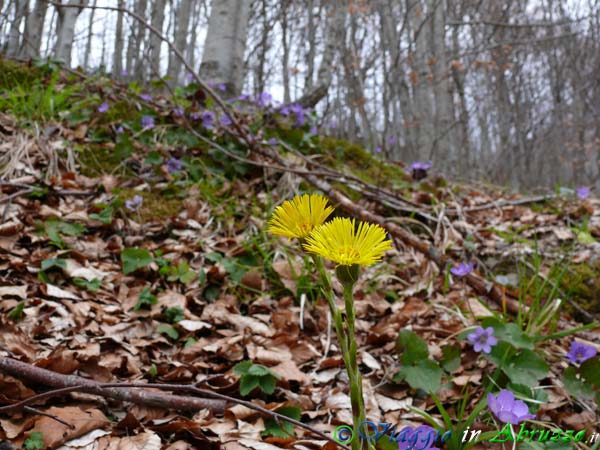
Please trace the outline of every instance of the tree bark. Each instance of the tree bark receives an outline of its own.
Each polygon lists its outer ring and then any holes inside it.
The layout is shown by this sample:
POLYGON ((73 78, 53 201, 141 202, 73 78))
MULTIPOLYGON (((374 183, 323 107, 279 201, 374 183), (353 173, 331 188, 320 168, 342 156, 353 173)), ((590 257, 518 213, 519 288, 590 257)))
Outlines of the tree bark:
MULTIPOLYGON (((123 64, 122 63, 124 45, 123 26, 123 18, 124 14, 121 10, 117 14, 117 19, 115 41, 113 57, 113 61, 112 72, 113 76, 117 79, 122 79, 123 64)), ((118 7, 121 9, 125 7, 125 0, 118 0, 118 7)))
MULTIPOLYGON (((157 35, 151 33, 149 40, 150 75, 150 77, 160 77, 160 67, 161 41, 157 35)), ((165 15, 166 0, 153 0, 152 9, 151 25, 157 30, 162 31, 165 15)))
POLYGON ((10 27, 6 53, 10 57, 14 57, 18 55, 20 47, 21 36, 20 29, 19 30, 22 21, 27 15, 28 0, 15 0, 14 5, 15 15, 10 27))
POLYGON ((217 83, 224 83, 227 94, 234 96, 240 93, 243 85, 244 63, 244 57, 250 13, 251 0, 222 0, 213 1, 210 14, 202 61, 200 67, 200 75, 205 79, 217 83))
MULTIPOLYGON (((90 12, 88 27, 88 34, 87 38, 86 47, 83 66, 85 69, 89 69, 89 60, 91 52, 91 45, 93 37, 93 28, 94 18, 96 10, 93 7, 90 12)), ((97 0, 93 0, 92 5, 95 7, 97 3, 97 0)))
MULTIPOLYGON (((76 22, 78 17, 82 10, 82 8, 77 8, 71 7, 65 8, 55 5, 58 16, 57 28, 56 32, 57 36, 56 43, 54 49, 55 60, 62 62, 65 66, 70 67, 71 63, 71 56, 76 22)), ((88 0, 68 0, 67 5, 80 5, 85 6, 88 4, 88 0)))
POLYGON ((20 57, 26 59, 40 57, 42 36, 42 32, 44 25, 44 21, 48 6, 48 0, 36 0, 33 8, 27 17, 23 41, 20 51, 20 57))
MULTIPOLYGON (((184 52, 186 48, 188 28, 189 28, 190 18, 193 4, 196 0, 181 0, 177 8, 175 20, 174 35, 174 45, 180 52, 184 52)), ((181 61, 171 52, 169 52, 169 58, 167 74, 170 79, 171 86, 176 85, 181 71, 181 61)), ((190 44, 192 46, 195 44, 193 39, 190 44)))

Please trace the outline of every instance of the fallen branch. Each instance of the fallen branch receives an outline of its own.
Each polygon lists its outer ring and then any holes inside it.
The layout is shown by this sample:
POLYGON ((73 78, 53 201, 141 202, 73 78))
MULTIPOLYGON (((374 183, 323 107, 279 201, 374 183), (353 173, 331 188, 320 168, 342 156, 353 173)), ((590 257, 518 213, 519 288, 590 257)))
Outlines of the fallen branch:
POLYGON ((238 404, 261 413, 292 424, 306 430, 319 437, 332 443, 345 450, 350 450, 350 448, 337 442, 330 436, 306 424, 250 402, 200 388, 195 385, 147 383, 100 383, 74 375, 63 375, 10 358, 4 357, 0 359, 0 372, 10 375, 21 380, 25 380, 57 388, 57 389, 36 395, 16 403, 0 407, 0 413, 6 413, 24 410, 39 413, 35 410, 31 411, 29 404, 44 399, 76 391, 89 393, 108 398, 156 407, 187 411, 195 411, 199 409, 210 409, 218 414, 223 412, 227 402, 238 404), (173 392, 191 393, 214 398, 210 399, 160 393, 149 389, 169 390, 173 392))

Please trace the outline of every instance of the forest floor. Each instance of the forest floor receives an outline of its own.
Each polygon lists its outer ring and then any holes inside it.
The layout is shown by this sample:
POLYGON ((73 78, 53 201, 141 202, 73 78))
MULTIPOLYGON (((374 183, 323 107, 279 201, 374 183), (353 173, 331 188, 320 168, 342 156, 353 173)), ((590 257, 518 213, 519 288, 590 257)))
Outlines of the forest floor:
MULTIPOLYGON (((527 429, 586 431, 581 443, 571 441, 519 443, 519 448, 594 448, 592 434, 600 431, 599 357, 574 365, 567 356, 573 340, 600 350, 600 328, 594 324, 600 312, 600 200, 565 187, 543 197, 508 194, 504 189, 448 182, 433 168, 419 181, 400 164, 386 164, 350 144, 313 133, 308 123, 295 126, 283 115, 240 107, 235 115, 259 142, 277 150, 277 158, 249 152, 216 112, 210 120, 204 114, 217 108, 195 85, 172 96, 145 98, 139 86, 120 86, 102 77, 87 78, 48 70, 27 77, 32 68, 9 67, 23 78, 4 78, 0 105, 0 406, 15 403, 49 390, 51 385, 10 363, 14 360, 59 374, 75 375, 101 383, 165 383, 195 386, 281 412, 333 437, 337 426, 352 423, 347 375, 311 262, 296 242, 274 237, 266 228, 274 207, 298 193, 317 191, 302 171, 307 169, 331 189, 327 194, 338 215, 348 215, 348 209, 367 211, 407 232, 409 240, 397 238, 382 262, 364 270, 355 290, 359 355, 368 421, 406 426, 433 425, 440 430, 497 432, 505 427, 485 405, 488 393, 508 389, 524 400, 534 417, 527 429), (476 352, 466 337, 476 326, 493 327, 499 343, 490 354, 476 352), (239 382, 251 361, 257 385, 242 396, 239 382), (474 288, 473 279, 501 292, 501 302, 474 288), (473 273, 463 277, 450 271, 460 263, 474 263, 473 273), (409 245, 412 237, 431 251, 409 245), (416 358, 410 351, 424 346, 424 353, 416 358), (296 170, 280 170, 283 160, 296 170)), ((235 402, 195 410, 119 400, 87 391, 40 398, 27 409, 0 410, 0 438, 16 448, 103 449, 334 449, 337 444, 235 402)), ((470 448, 511 448, 513 444, 481 441, 470 448)), ((398 449, 398 444, 384 436, 377 444, 378 449, 398 449)), ((456 442, 436 443, 437 448, 468 448, 456 442)))

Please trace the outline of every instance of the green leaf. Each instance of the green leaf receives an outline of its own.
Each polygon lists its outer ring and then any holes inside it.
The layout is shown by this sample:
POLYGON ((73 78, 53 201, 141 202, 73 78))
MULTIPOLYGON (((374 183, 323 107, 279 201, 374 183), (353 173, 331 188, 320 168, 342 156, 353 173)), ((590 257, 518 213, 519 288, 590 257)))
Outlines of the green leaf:
POLYGON ((516 351, 510 344, 504 341, 499 341, 498 344, 492 347, 492 350, 490 354, 483 353, 483 356, 494 364, 499 367, 503 365, 503 359, 506 354, 510 355, 511 353, 515 353, 516 351))
POLYGON ((587 360, 581 364, 580 371, 581 376, 585 379, 585 381, 592 384, 598 388, 600 388, 600 358, 596 357, 587 360))
POLYGON ((140 292, 138 300, 136 304, 133 309, 137 311, 143 307, 148 307, 154 304, 157 304, 157 297, 151 293, 151 288, 147 286, 140 292))
POLYGON ((240 395, 245 396, 249 394, 254 389, 259 386, 260 378, 255 376, 247 375, 243 375, 240 380, 240 395))
POLYGON ((409 330, 403 330, 400 331, 398 338, 397 345, 398 350, 402 355, 401 359, 404 364, 409 365, 421 360, 426 360, 429 355, 427 345, 424 340, 420 338, 417 334, 409 330))
POLYGON ((534 343, 533 339, 522 331, 516 323, 505 323, 494 317, 488 317, 482 321, 482 327, 486 328, 490 326, 494 328, 494 336, 499 340, 507 342, 517 349, 525 349, 534 350, 534 343))
POLYGON ((184 348, 187 348, 191 346, 197 342, 195 338, 193 337, 188 337, 185 342, 184 344, 184 348))
POLYGON ((441 364, 444 369, 448 372, 452 372, 456 370, 460 367, 461 363, 461 351, 460 347, 456 346, 451 346, 449 345, 442 348, 442 355, 441 364))
POLYGON ((105 208, 98 214, 97 213, 93 213, 89 215, 90 219, 95 220, 97 220, 105 224, 111 224, 113 220, 114 207, 110 206, 105 208))
POLYGON ((441 379, 443 372, 436 362, 428 359, 418 361, 414 366, 404 366, 400 368, 401 377, 403 377, 410 386, 415 389, 422 389, 428 392, 435 392, 441 386, 441 379))
POLYGON ((589 384, 585 383, 577 377, 577 371, 574 366, 570 366, 564 370, 562 380, 567 390, 570 394, 576 398, 582 398, 592 399, 594 395, 593 387, 589 384))
POLYGON ((577 232, 577 239, 578 243, 585 244, 592 244, 597 243, 595 239, 590 233, 586 231, 581 230, 577 232))
POLYGON ((259 381, 259 385, 262 391, 266 393, 267 394, 271 394, 275 391, 276 385, 276 381, 274 377, 270 375, 266 376, 260 377, 259 381))
POLYGON ((161 164, 162 160, 162 158, 161 154, 157 151, 153 151, 149 152, 144 162, 149 165, 157 165, 161 164))
MULTIPOLYGON (((282 438, 286 438, 295 436, 294 429, 294 425, 288 422, 281 420, 278 422, 275 418, 269 417, 264 421, 265 429, 261 434, 263 436, 272 436, 282 438)), ((285 416, 299 421, 301 417, 301 409, 294 406, 287 406, 277 409, 275 412, 285 416)))
POLYGON ((7 315, 8 318, 14 321, 16 321, 21 320, 23 316, 23 312, 25 304, 25 301, 20 301, 7 315))
POLYGON ((251 375, 260 376, 271 375, 271 374, 270 370, 266 367, 262 365, 258 364, 254 364, 249 368, 247 373, 251 375))
POLYGON ((238 375, 245 375, 247 374, 249 369, 252 365, 252 361, 243 361, 236 364, 233 369, 234 373, 238 375))
POLYGON ((48 270, 55 267, 58 268, 62 269, 66 269, 66 260, 62 259, 46 259, 42 261, 41 266, 41 270, 44 271, 48 270))
POLYGON ((157 326, 157 331, 164 334, 168 335, 171 339, 176 340, 179 338, 179 334, 177 330, 172 326, 167 324, 161 324, 157 326))
POLYGON ((88 280, 80 278, 74 278, 73 281, 74 284, 79 287, 90 291, 95 292, 100 288, 101 284, 102 283, 100 279, 96 278, 92 279, 93 280, 88 280))
POLYGON ((176 323, 184 319, 185 317, 185 311, 180 307, 174 307, 170 308, 167 308, 165 312, 165 317, 168 323, 176 323))
POLYGON ((41 432, 32 432, 29 436, 23 443, 25 449, 29 450, 44 449, 43 435, 41 432))
POLYGON ((122 251, 121 256, 123 267, 123 271, 126 275, 135 271, 153 262, 153 258, 151 254, 148 250, 144 249, 132 248, 127 248, 122 251))
POLYGON ((512 357, 509 361, 507 366, 503 367, 503 371, 506 373, 513 383, 531 386, 535 385, 537 381, 547 376, 549 370, 549 366, 539 354, 530 350, 524 350, 519 354, 512 357))

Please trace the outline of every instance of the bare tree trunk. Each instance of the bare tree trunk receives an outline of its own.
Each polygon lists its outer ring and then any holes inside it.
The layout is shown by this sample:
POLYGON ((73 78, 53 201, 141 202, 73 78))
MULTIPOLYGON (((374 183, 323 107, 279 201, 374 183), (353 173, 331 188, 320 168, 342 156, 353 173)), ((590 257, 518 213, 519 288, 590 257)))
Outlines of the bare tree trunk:
MULTIPOLYGON (((267 10, 267 0, 261 0, 261 13, 262 21, 261 40, 257 67, 256 72, 256 78, 257 90, 259 93, 265 91, 265 69, 267 54, 269 48, 268 41, 270 28, 267 10)), ((287 66, 288 51, 287 42, 287 31, 286 2, 282 2, 281 13, 282 41, 283 48, 282 63, 284 74, 284 92, 287 92, 289 98, 289 81, 286 81, 285 73, 287 66)))
MULTIPOLYGON (((93 37, 93 28, 94 18, 96 10, 93 8, 90 12, 88 27, 88 34, 85 53, 83 66, 85 69, 89 69, 89 60, 91 52, 91 45, 93 37)), ((97 0, 93 0, 93 6, 95 7, 97 3, 97 0)))
MULTIPOLYGON (((57 32, 56 30, 57 37, 54 50, 55 58, 58 61, 62 62, 65 66, 70 67, 71 63, 71 56, 76 22, 78 17, 82 10, 82 8, 69 7, 65 8, 59 6, 55 6, 58 14, 57 32)), ((88 4, 88 0, 68 0, 67 5, 80 5, 85 6, 88 4)))
MULTIPOLYGON (((195 0, 181 0, 177 8, 175 21, 174 34, 174 44, 177 49, 182 52, 185 51, 190 18, 193 4, 195 0)), ((181 61, 171 52, 169 52, 169 58, 167 74, 171 81, 171 86, 176 85, 181 69, 181 61)), ((195 40, 191 40, 190 46, 194 46, 195 40)))
MULTIPOLYGON (((193 20, 191 26, 191 33, 189 43, 187 47, 186 57, 192 67, 196 67, 196 52, 197 30, 200 28, 201 10, 202 5, 194 0, 192 3, 194 3, 192 13, 193 20)), ((177 30, 176 26, 174 30, 177 30)), ((176 23, 176 20, 173 22, 176 23)))
POLYGON ((344 0, 333 0, 331 3, 332 10, 327 26, 327 36, 323 53, 317 75, 317 80, 314 86, 309 90, 303 94, 301 98, 296 101, 304 107, 314 107, 322 98, 326 96, 333 77, 334 59, 341 42, 344 42, 345 28, 345 24, 348 11, 348 6, 344 0))
POLYGON ((307 0, 307 39, 308 49, 305 60, 306 68, 306 72, 304 85, 304 89, 308 91, 312 88, 313 84, 314 68, 314 62, 316 54, 315 47, 316 49, 316 28, 314 18, 314 0, 307 0))
POLYGON ((280 15, 281 15, 282 39, 283 54, 282 57, 282 73, 284 92, 284 103, 288 104, 291 102, 289 68, 289 53, 288 30, 288 21, 287 12, 288 0, 282 3, 280 15))
MULTIPOLYGON (((146 34, 146 27, 142 24, 136 21, 136 30, 135 37, 129 41, 134 43, 134 49, 137 51, 134 69, 134 75, 135 79, 141 82, 145 81, 145 62, 146 64, 145 54, 147 49, 144 45, 144 42, 146 34)), ((135 12, 141 17, 146 18, 147 0, 135 0, 135 12)))
POLYGON ((22 21, 27 15, 28 0, 15 0, 14 5, 15 15, 10 27, 6 52, 8 57, 14 57, 18 55, 20 47, 20 40, 21 34, 19 29, 22 21))
POLYGON ((246 45, 247 31, 250 14, 251 0, 222 0, 213 1, 200 71, 202 77, 213 82, 225 84, 227 93, 231 95, 238 95, 241 91, 243 83, 244 67, 244 54, 246 45))
POLYGON ((20 57, 26 59, 32 58, 40 56, 42 36, 42 32, 44 25, 44 21, 48 6, 48 0, 35 0, 35 4, 27 18, 26 22, 23 42, 20 51, 20 57))
MULTIPOLYGON (((151 33, 149 39, 150 77, 160 77, 160 67, 161 41, 159 37, 153 33, 151 33)), ((162 31, 165 15, 166 0, 155 0, 152 4, 152 10, 151 25, 157 30, 162 31)))
MULTIPOLYGON (((113 76, 117 79, 121 79, 122 77, 123 66, 122 63, 124 43, 123 28, 123 18, 124 14, 121 10, 117 14, 117 19, 115 40, 113 57, 112 72, 113 76)), ((125 6, 125 0, 118 0, 118 8, 123 9, 125 6)))

